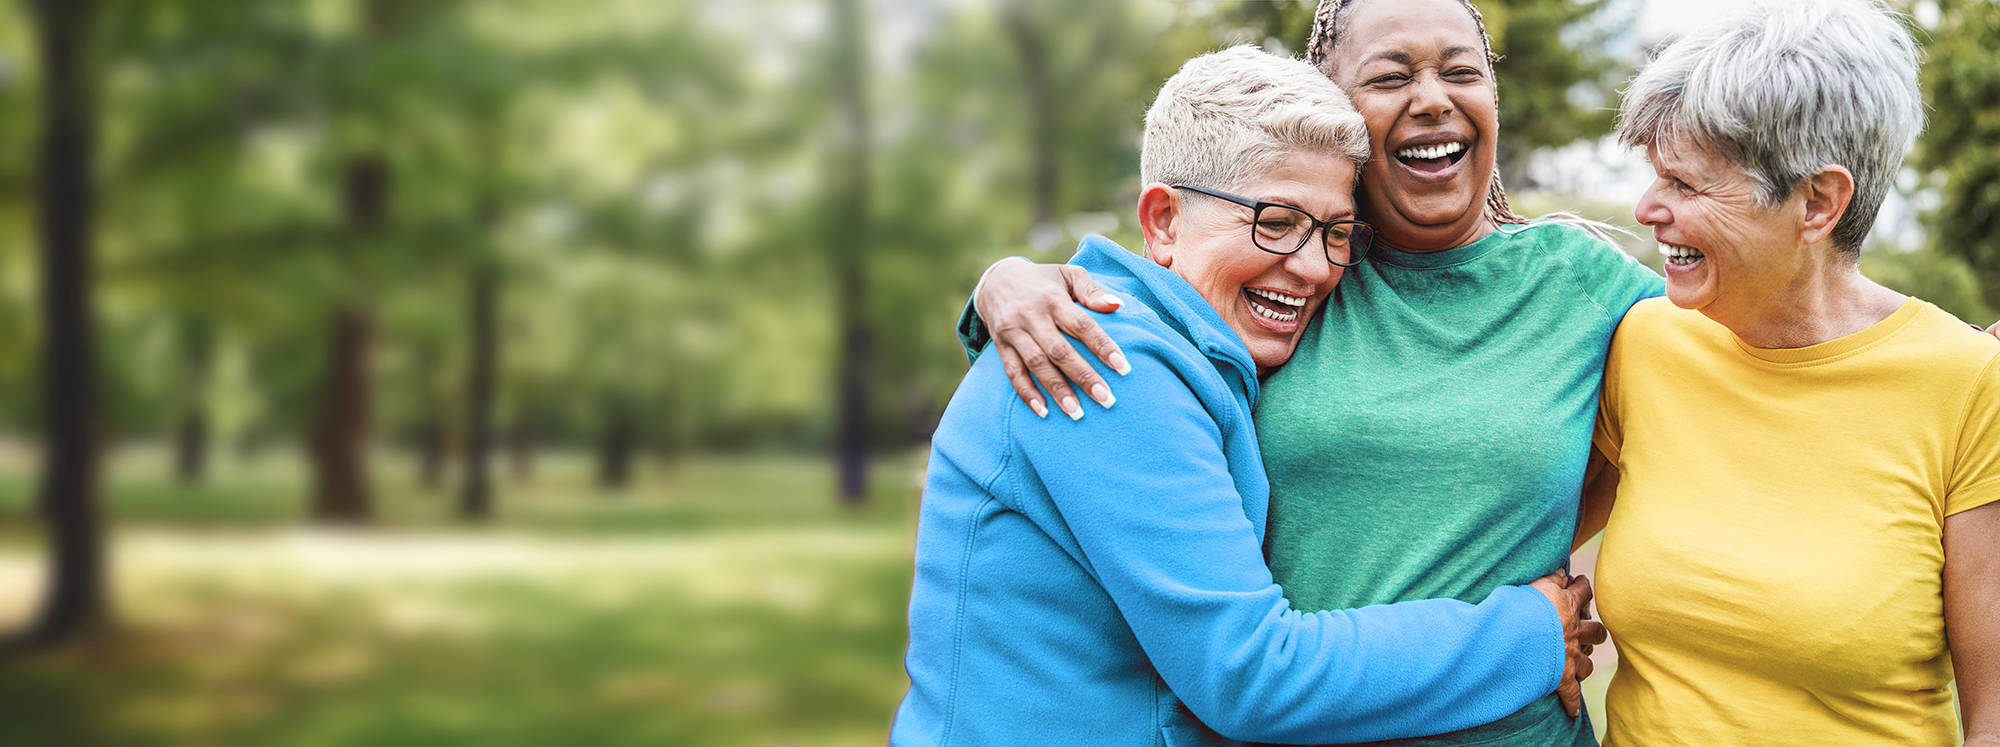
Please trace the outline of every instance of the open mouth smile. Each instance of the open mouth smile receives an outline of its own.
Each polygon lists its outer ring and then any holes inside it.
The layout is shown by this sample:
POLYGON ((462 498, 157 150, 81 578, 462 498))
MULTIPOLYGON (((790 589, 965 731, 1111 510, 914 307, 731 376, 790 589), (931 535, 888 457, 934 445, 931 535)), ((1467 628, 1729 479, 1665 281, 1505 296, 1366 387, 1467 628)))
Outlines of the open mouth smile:
POLYGON ((1425 181, 1444 180, 1454 175, 1469 152, 1469 145, 1465 141, 1452 140, 1448 141, 1405 147, 1394 152, 1395 159, 1407 171, 1425 181))
POLYGON ((1660 242, 1659 251, 1665 258, 1665 262, 1669 268, 1680 269, 1690 269, 1703 260, 1706 255, 1694 248, 1660 242))
POLYGON ((1307 298, 1289 295, 1261 288, 1244 288, 1245 304, 1259 320, 1276 329, 1286 331, 1300 321, 1307 298))

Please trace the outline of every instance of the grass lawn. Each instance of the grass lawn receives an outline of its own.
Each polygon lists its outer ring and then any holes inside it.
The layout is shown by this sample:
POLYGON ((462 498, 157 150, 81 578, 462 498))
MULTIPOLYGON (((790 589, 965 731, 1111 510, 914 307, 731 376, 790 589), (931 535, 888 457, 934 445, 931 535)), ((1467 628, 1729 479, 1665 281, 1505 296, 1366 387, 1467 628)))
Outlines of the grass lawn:
MULTIPOLYGON (((773 457, 691 459, 615 494, 595 490, 581 461, 554 462, 529 485, 508 490, 501 514, 487 527, 464 527, 449 518, 449 498, 391 478, 382 480, 383 527, 365 531, 305 530, 294 521, 303 502, 282 468, 232 470, 205 488, 174 487, 155 454, 119 461, 107 499, 117 519, 113 557, 119 623, 114 633, 87 645, 0 663, 0 744, 536 744, 817 745, 880 744, 904 684, 900 666, 915 490, 910 459, 893 460, 877 471, 875 500, 858 512, 833 505, 830 472, 818 459, 773 457)), ((27 481, 16 475, 0 481, 0 621, 16 626, 34 604, 40 575, 39 540, 26 526, 27 481)))

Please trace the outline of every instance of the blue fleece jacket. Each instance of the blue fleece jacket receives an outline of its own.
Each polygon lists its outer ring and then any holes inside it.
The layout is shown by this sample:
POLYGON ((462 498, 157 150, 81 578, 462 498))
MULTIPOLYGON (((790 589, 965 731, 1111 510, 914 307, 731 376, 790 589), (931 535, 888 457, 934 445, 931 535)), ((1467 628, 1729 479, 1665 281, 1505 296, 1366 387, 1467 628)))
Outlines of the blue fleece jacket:
POLYGON ((1073 260, 1127 304, 1096 321, 1122 346, 1133 370, 1119 382, 1120 406, 1090 410, 1082 422, 1037 417, 1014 395, 994 355, 976 362, 949 404, 934 438, 919 522, 906 668, 912 684, 895 717, 892 745, 1080 744, 1133 745, 1226 743, 1231 740, 1301 743, 1356 741, 1434 734, 1492 721, 1555 689, 1564 659, 1560 622, 1547 598, 1527 586, 1500 587, 1482 601, 1430 600, 1312 613, 1294 611, 1265 565, 1261 547, 1269 492, 1250 417, 1259 385, 1248 349, 1206 301, 1180 277, 1100 237, 1091 237, 1073 260))

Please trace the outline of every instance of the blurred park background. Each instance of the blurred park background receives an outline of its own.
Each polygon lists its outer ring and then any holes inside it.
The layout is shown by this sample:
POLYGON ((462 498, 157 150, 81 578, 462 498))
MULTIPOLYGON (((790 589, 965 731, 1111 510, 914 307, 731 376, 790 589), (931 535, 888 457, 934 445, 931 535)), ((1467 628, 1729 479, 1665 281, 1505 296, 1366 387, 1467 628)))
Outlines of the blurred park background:
MULTIPOLYGON (((1295 0, 20 0, 0 4, 0 638, 0 744, 582 744, 849 745, 881 743, 904 684, 900 661, 914 519, 928 435, 965 366, 952 324, 981 268, 1009 253, 1059 261, 1084 233, 1107 233, 1133 246, 1139 118, 1158 85, 1188 56, 1241 42, 1296 54, 1306 39, 1313 5, 1295 0)), ((1481 0, 1499 52, 1505 176, 1524 214, 1564 208, 1624 226, 1646 172, 1635 156, 1604 142, 1620 84, 1653 45, 1720 4, 1711 0, 1481 0)), ((1981 0, 1906 2, 1928 56, 1923 79, 1933 118, 1862 261, 1869 275, 1984 325, 2000 305, 2000 10, 1981 0)), ((1649 239, 1627 247, 1657 269, 1649 239)))

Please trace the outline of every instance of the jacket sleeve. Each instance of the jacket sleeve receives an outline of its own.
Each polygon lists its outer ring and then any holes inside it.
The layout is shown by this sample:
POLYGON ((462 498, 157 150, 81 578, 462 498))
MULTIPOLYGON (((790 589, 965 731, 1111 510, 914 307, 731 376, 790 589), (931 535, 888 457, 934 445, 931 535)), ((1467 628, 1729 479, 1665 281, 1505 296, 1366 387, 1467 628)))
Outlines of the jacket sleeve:
MULTIPOLYGON (((1060 514, 1050 532, 1071 535, 1083 561, 1111 596, 1164 681, 1197 718, 1227 738, 1293 743, 1350 742, 1429 735, 1479 725, 1509 714, 1556 688, 1565 655, 1560 623, 1547 597, 1528 587, 1501 587, 1477 605, 1451 600, 1425 600, 1347 610, 1303 613, 1293 610, 1265 564, 1258 532, 1247 517, 1220 427, 1189 384, 1215 372, 1171 368, 1172 354, 1156 339, 1124 342, 1134 368, 1120 385, 1121 401, 1110 410, 1092 409, 1083 420, 1011 418, 1009 429, 1027 469, 1013 471, 1023 480, 1038 480, 1060 514)), ((1262 470, 1255 453, 1238 457, 1237 469, 1262 470)))

